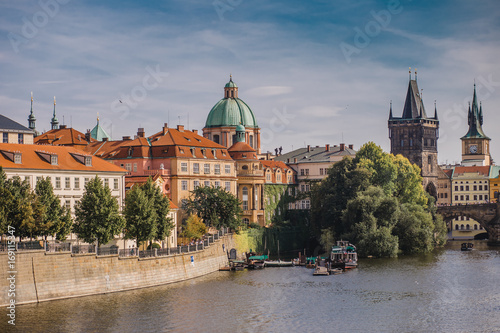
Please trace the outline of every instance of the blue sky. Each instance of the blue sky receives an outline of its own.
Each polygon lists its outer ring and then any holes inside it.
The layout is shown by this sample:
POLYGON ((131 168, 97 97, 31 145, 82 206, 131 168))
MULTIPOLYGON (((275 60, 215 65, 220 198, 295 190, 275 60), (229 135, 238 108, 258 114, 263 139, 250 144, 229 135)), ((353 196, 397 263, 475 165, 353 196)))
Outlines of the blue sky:
POLYGON ((262 130, 262 151, 281 146, 285 152, 306 145, 339 144, 342 140, 357 147, 372 140, 389 152, 387 123, 390 101, 395 115, 401 115, 408 82, 408 67, 418 68, 418 82, 428 114, 433 115, 436 100, 442 135, 438 143, 440 163, 460 161, 460 137, 467 132, 466 107, 472 96, 474 79, 477 83, 479 99, 483 102, 484 132, 492 138, 491 148, 493 158, 500 161, 500 133, 497 129, 500 119, 500 69, 498 63, 500 56, 500 4, 494 0, 474 1, 459 0, 433 1, 270 1, 226 0, 204 1, 104 1, 42 0, 38 1, 3 1, 0 13, 0 105, 2 114, 26 125, 32 90, 38 131, 48 130, 53 108, 53 95, 57 98, 57 115, 60 122, 84 132, 95 125, 98 112, 104 129, 116 139, 137 133, 137 127, 144 127, 147 135, 158 132, 165 121, 171 126, 182 124, 201 131, 211 107, 223 96, 223 87, 231 73, 239 88, 239 95, 252 109, 262 130))

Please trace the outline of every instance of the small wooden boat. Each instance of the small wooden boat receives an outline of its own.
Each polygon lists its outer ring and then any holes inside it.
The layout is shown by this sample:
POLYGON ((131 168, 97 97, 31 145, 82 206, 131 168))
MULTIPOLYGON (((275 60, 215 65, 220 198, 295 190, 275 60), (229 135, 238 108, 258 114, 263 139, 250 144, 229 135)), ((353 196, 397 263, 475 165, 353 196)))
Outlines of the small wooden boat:
POLYGON ((265 267, 264 261, 268 259, 268 256, 266 255, 262 255, 256 256, 258 255, 252 255, 254 256, 249 256, 247 259, 247 268, 252 269, 260 269, 265 267))
POLYGON ((314 269, 313 276, 324 275, 329 275, 328 269, 326 267, 322 266, 318 266, 314 269))
POLYGON ((461 246, 461 251, 472 251, 474 244, 472 243, 462 243, 461 246))

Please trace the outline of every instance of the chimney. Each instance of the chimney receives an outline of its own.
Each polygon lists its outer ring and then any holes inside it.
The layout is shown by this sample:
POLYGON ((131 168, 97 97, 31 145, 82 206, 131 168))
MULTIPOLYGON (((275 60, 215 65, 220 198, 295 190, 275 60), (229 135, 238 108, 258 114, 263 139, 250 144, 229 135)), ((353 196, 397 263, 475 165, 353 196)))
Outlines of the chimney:
POLYGON ((177 125, 177 130, 180 132, 184 132, 184 125, 177 125))
POLYGON ((349 147, 349 149, 353 150, 353 144, 350 144, 349 147))
POLYGON ((340 145, 340 151, 344 151, 345 149, 345 145, 346 144, 342 143, 340 145))
POLYGON ((307 145, 307 152, 310 152, 310 145, 307 145))
POLYGON ((59 129, 66 129, 67 127, 67 125, 60 125, 59 129))
POLYGON ((123 135, 122 140, 125 141, 131 140, 131 137, 129 136, 124 136, 123 135))
POLYGON ((87 132, 85 134, 85 139, 88 143, 89 141, 90 143, 91 135, 90 129, 87 129, 87 132))
POLYGON ((137 137, 144 137, 145 135, 145 133, 144 128, 138 128, 137 135, 137 137))
POLYGON ((103 140, 103 142, 107 142, 108 141, 108 137, 104 137, 103 140))
POLYGON ((198 134, 198 130, 194 129, 192 131, 196 136, 198 134))
POLYGON ((162 134, 165 135, 168 131, 168 123, 164 123, 162 130, 162 134))
POLYGON ((330 144, 326 144, 325 149, 325 151, 328 151, 326 152, 330 151, 330 144))

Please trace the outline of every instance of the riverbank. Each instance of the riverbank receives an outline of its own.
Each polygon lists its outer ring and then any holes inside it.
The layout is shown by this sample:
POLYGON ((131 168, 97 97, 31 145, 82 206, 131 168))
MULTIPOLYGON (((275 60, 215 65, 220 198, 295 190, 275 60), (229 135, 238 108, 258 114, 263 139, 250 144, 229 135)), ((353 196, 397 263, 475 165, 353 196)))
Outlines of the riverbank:
POLYGON ((236 247, 233 235, 226 235, 203 250, 187 253, 161 257, 144 258, 130 257, 122 258, 117 255, 103 256, 97 256, 93 254, 74 255, 69 252, 53 253, 48 253, 42 250, 32 251, 17 251, 14 258, 6 253, 0 253, 0 306, 7 306, 13 302, 17 305, 92 295, 111 293, 155 286, 188 280, 215 272, 221 267, 228 264, 226 250, 236 247))

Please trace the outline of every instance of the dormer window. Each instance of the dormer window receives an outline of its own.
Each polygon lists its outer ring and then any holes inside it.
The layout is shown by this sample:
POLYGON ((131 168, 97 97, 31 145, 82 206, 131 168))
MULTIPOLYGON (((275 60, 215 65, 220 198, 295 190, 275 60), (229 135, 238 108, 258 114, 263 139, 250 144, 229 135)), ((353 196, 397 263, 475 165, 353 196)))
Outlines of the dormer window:
POLYGON ((128 155, 130 158, 133 154, 133 149, 134 151, 133 147, 130 147, 128 151, 128 155))
POLYGON ((195 155, 195 148, 190 148, 191 153, 193 157, 197 157, 195 155))
POLYGON ((215 160, 216 159, 217 159, 216 153, 216 149, 212 149, 212 154, 215 160))
POLYGON ((58 163, 58 155, 54 155, 56 154, 50 156, 51 165, 57 165, 58 163))
POLYGON ((85 166, 92 166, 92 156, 85 156, 85 166))
POLYGON ((14 156, 14 163, 16 164, 20 164, 22 163, 22 159, 21 155, 22 157, 21 153, 15 153, 14 156))

